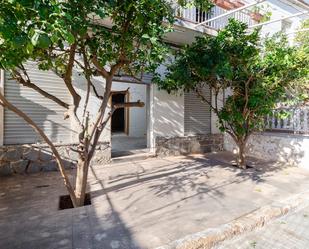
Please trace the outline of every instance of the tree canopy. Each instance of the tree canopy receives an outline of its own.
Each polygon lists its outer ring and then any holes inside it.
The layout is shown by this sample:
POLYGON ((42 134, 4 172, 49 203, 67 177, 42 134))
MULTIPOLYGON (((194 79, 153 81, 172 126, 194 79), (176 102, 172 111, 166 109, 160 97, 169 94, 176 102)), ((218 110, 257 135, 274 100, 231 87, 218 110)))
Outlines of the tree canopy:
POLYGON ((70 45, 74 44, 81 55, 84 47, 88 55, 92 55, 102 66, 120 63, 127 67, 130 65, 132 70, 138 70, 142 67, 153 68, 153 63, 157 64, 162 58, 166 48, 161 41, 164 34, 170 30, 173 19, 173 12, 167 1, 160 0, 130 1, 111 1, 95 0, 85 1, 73 0, 69 1, 21 0, 17 1, 2 1, 0 8, 0 44, 0 64, 2 68, 9 69, 14 67, 29 59, 40 60, 40 69, 57 69, 60 73, 64 71, 64 67, 67 61, 68 53, 61 53, 70 45), (161 25, 164 20, 168 25, 161 25))
MULTIPOLYGON (((304 77, 308 77, 308 57, 296 47, 289 46, 285 37, 274 37, 261 41, 258 29, 248 34, 246 24, 231 19, 227 27, 219 31, 217 36, 209 36, 197 37, 194 43, 177 52, 174 62, 167 66, 167 74, 162 80, 158 76, 156 80, 160 88, 170 91, 195 91, 202 101, 211 106, 212 111, 218 116, 218 125, 221 131, 230 134, 239 147, 242 153, 249 137, 252 132, 263 129, 265 116, 275 108, 278 103, 290 100, 287 95, 293 84, 297 84, 297 80, 304 77), (213 93, 214 103, 208 100, 201 90, 208 85, 213 93), (219 106, 219 94, 226 92, 223 106, 219 106)), ((243 158, 238 163, 245 167, 243 158)))
MULTIPOLYGON (((64 108, 65 118, 70 118, 77 134, 78 145, 76 150, 78 154, 77 175, 74 189, 65 173, 61 158, 54 145, 35 122, 24 112, 14 106, 0 92, 0 104, 14 112, 30 124, 51 148, 57 160, 62 176, 70 194, 74 206, 82 206, 84 200, 89 166, 97 147, 99 139, 114 110, 121 107, 114 105, 108 108, 114 75, 121 71, 134 77, 143 72, 151 72, 162 62, 168 50, 168 46, 163 41, 164 35, 171 30, 174 19, 172 5, 169 0, 144 0, 140 1, 130 0, 89 0, 85 1, 77 0, 62 1, 54 0, 0 0, 0 69, 6 70, 16 82, 30 88, 64 108), (72 98, 72 103, 66 103, 57 96, 45 91, 33 82, 25 66, 28 60, 35 61, 40 70, 52 70, 61 78, 72 98), (87 92, 82 97, 74 84, 74 69, 83 77, 84 88, 87 92), (90 94, 96 95, 100 102, 99 107, 95 113, 90 113, 89 100, 90 94), (93 83, 93 76, 100 76, 105 84, 101 93, 93 83)), ((138 107, 143 105, 138 101, 130 103, 124 103, 123 107, 138 107)))
MULTIPOLYGON (((295 40, 298 45, 305 47, 307 47, 308 50, 309 48, 309 30, 306 29, 309 29, 309 19, 308 19, 304 21, 303 21, 299 29, 300 31, 301 32, 296 32, 295 40)), ((298 31, 297 29, 296 31, 298 31)))

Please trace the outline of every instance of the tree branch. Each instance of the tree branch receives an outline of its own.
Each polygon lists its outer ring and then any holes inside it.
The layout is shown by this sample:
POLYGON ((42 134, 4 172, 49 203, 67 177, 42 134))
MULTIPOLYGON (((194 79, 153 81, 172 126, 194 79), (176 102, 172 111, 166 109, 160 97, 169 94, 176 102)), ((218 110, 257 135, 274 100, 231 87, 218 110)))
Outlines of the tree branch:
POLYGON ((139 99, 138 101, 134 102, 130 102, 120 103, 114 104, 112 109, 115 110, 122 108, 138 107, 144 107, 145 105, 145 103, 140 101, 139 99))
POLYGON ((109 73, 106 71, 104 67, 102 67, 97 59, 97 57, 95 54, 92 59, 92 61, 94 65, 98 71, 105 79, 109 77, 109 73))
MULTIPOLYGON (((83 70, 84 70, 85 76, 87 83, 87 91, 84 105, 83 116, 82 114, 83 118, 85 116, 88 104, 90 95, 90 89, 92 84, 89 73, 90 68, 87 57, 86 51, 84 46, 81 47, 82 51, 84 63, 84 67, 85 66, 83 70)), ((83 124, 83 121, 82 122, 83 124)))
MULTIPOLYGON (((95 94, 97 98, 102 99, 103 99, 103 96, 99 95, 97 90, 93 83, 92 82, 89 76, 88 79, 86 75, 87 84, 88 83, 92 87, 93 91, 95 94)), ((88 59, 87 61, 87 65, 89 66, 84 66, 77 60, 75 60, 76 63, 80 68, 86 72, 86 71, 91 70, 90 67, 88 59)), ((86 56, 86 53, 83 52, 83 56, 86 56)), ((84 59, 84 64, 86 63, 84 59)))
POLYGON ((26 114, 6 100, 6 98, 0 93, 0 99, 2 103, 0 104, 5 107, 6 107, 13 112, 23 119, 34 129, 36 133, 38 133, 49 146, 56 159, 59 170, 62 177, 70 195, 72 202, 75 208, 77 205, 76 196, 73 188, 65 171, 65 168, 62 160, 60 155, 55 147, 48 137, 45 134, 41 128, 37 126, 33 120, 26 115, 26 114))
POLYGON ((73 98, 74 108, 76 110, 78 108, 81 98, 77 92, 75 90, 72 83, 72 75, 73 69, 76 50, 77 45, 75 42, 71 47, 70 49, 68 65, 64 76, 63 78, 66 86, 70 93, 73 98))
POLYGON ((22 67, 23 74, 27 77, 27 80, 24 79, 21 74, 17 71, 16 70, 12 71, 12 77, 20 84, 26 87, 30 88, 34 90, 45 97, 55 102, 59 105, 65 108, 65 109, 69 109, 69 104, 66 103, 55 96, 45 91, 30 81, 30 79, 25 69, 22 67))
POLYGON ((105 113, 108 103, 110 96, 112 84, 112 77, 107 77, 106 80, 105 90, 102 102, 100 108, 99 108, 97 116, 92 129, 89 136, 89 141, 90 143, 93 139, 92 146, 92 147, 89 152, 88 156, 88 160, 91 160, 92 157, 96 148, 97 143, 101 134, 103 130, 103 124, 101 123, 105 113))
POLYGON ((93 90, 93 91, 95 94, 97 98, 102 100, 103 98, 103 96, 99 95, 97 90, 95 86, 94 85, 90 79, 90 82, 89 82, 93 90))
POLYGON ((207 100, 199 88, 197 86, 196 91, 196 92, 198 96, 199 97, 201 98, 203 102, 207 103, 212 110, 217 114, 218 114, 218 109, 212 105, 211 101, 207 100))

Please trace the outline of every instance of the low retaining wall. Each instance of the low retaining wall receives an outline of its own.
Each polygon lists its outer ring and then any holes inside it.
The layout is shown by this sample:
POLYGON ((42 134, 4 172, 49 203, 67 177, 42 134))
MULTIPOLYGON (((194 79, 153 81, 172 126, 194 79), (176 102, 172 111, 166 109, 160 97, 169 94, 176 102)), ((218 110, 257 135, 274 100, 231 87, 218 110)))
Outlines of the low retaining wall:
POLYGON ((187 136, 181 137, 156 137, 156 155, 161 156, 172 156, 192 154, 200 153, 204 153, 223 150, 223 135, 219 134, 210 134, 208 135, 187 136))
MULTIPOLYGON (((264 132, 262 133, 257 133, 252 135, 249 139, 247 146, 246 154, 258 158, 268 160, 284 162, 288 163, 289 165, 303 167, 309 169, 309 135, 304 135, 283 133, 269 132, 264 132)), ((237 153, 237 147, 232 139, 229 135, 224 135, 224 149, 233 152, 237 153)))
MULTIPOLYGON (((43 171, 54 171, 58 169, 55 159, 50 149, 47 145, 41 144, 31 144, 27 145, 16 145, 0 146, 0 176, 7 175, 15 174, 32 173, 43 171)), ((77 146, 73 144, 69 144, 65 145, 61 144, 59 145, 55 145, 64 162, 66 168, 74 168, 77 162, 78 154, 74 150, 77 146)), ((110 145, 107 143, 97 145, 97 149, 93 159, 92 164, 103 164, 109 162, 111 158, 111 154, 110 145)))

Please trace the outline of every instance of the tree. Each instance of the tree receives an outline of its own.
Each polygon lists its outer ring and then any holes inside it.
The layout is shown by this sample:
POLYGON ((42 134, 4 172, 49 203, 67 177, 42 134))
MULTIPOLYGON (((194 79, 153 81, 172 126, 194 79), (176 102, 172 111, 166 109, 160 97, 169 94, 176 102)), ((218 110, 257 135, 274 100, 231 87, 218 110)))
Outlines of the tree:
POLYGON ((306 19, 308 20, 303 21, 300 28, 299 27, 299 31, 297 30, 296 30, 297 32, 295 36, 295 40, 298 45, 309 48, 309 19, 306 19))
POLYGON ((209 105, 218 118, 218 125, 221 131, 225 132, 231 136, 239 148, 237 163, 239 167, 246 168, 245 155, 246 144, 251 134, 264 128, 264 119, 275 107, 277 103, 287 101, 288 90, 302 77, 308 76, 308 59, 295 47, 289 46, 287 40, 283 38, 271 38, 262 43, 259 37, 259 30, 248 33, 246 24, 231 19, 227 27, 219 31, 217 36, 209 36, 197 37, 195 42, 181 50, 177 53, 174 61, 167 66, 167 73, 164 79, 156 77, 157 85, 168 92, 179 91, 195 91, 197 95, 204 103, 209 105), (212 91, 213 102, 208 100, 202 91, 208 85, 212 91), (223 91, 227 96, 220 107, 220 95, 223 91))
POLYGON ((14 112, 26 121, 39 134, 50 147, 55 157, 74 207, 82 206, 84 203, 89 165, 94 154, 101 134, 115 109, 122 107, 134 107, 144 106, 140 101, 115 105, 108 111, 107 110, 114 75, 121 70, 129 75, 136 76, 143 71, 152 72, 162 60, 168 49, 162 40, 164 34, 170 31, 173 20, 173 13, 168 1, 160 0, 150 0, 136 1, 132 0, 120 1, 89 0, 85 1, 75 0, 66 1, 26 0, 18 0, 10 1, 2 0, 0 6, 0 68, 6 70, 18 83, 30 88, 58 104, 64 109, 65 118, 71 118, 78 132, 78 152, 77 173, 75 188, 71 183, 64 168, 63 162, 52 141, 45 135, 43 130, 26 114, 7 101, 6 97, 0 94, 0 104, 14 112), (28 72, 25 68, 25 63, 29 60, 35 61, 41 70, 53 70, 62 80, 72 97, 73 104, 66 103, 37 86, 30 78, 28 72), (85 99, 80 96, 74 87, 73 74, 75 68, 84 76, 87 91, 85 99), (101 102, 95 117, 90 117, 88 112, 89 104, 89 95, 93 92, 101 102), (95 87, 92 79, 94 75, 103 77, 106 83, 104 92, 100 93, 95 87))
MULTIPOLYGON (((56 159, 59 169, 72 201, 74 207, 83 206, 85 198, 88 170, 100 137, 111 116, 117 108, 128 107, 140 107, 144 105, 141 101, 113 105, 109 110, 108 106, 114 75, 121 72, 140 80, 138 76, 146 72, 153 72, 163 60, 169 49, 163 41, 164 35, 171 30, 174 19, 173 15, 172 2, 168 0, 145 0, 141 1, 129 0, 122 1, 118 0, 90 0, 86 1, 76 0, 63 1, 51 0, 0 0, 0 69, 6 70, 16 82, 41 94, 48 99, 56 103, 64 109, 65 118, 70 118, 78 135, 78 157, 75 187, 71 183, 64 168, 62 159, 53 143, 39 126, 25 113, 13 105, 0 93, 0 105, 9 109, 22 118, 37 132, 50 147, 56 159), (40 70, 52 70, 62 79, 72 98, 73 104, 66 103, 59 98, 45 91, 32 81, 24 64, 30 60, 35 61, 40 70), (83 76, 85 87, 87 91, 85 97, 79 95, 74 86, 73 74, 75 69, 83 76), (92 117, 88 112, 90 94, 94 94, 101 102, 96 114, 92 117), (105 81, 105 92, 99 92, 93 83, 93 76, 101 76, 105 81)), ((178 0, 182 6, 192 3, 199 4, 205 10, 211 7, 210 0, 178 0)))

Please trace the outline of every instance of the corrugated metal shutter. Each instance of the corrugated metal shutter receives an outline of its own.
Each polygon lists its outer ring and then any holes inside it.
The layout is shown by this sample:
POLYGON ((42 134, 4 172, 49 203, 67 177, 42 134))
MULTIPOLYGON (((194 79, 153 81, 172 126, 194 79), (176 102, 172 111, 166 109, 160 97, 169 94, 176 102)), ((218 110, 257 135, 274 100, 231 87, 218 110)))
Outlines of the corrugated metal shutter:
MULTIPOLYGON (((202 102, 200 98, 197 96, 195 92, 186 92, 184 95, 184 125, 185 135, 207 134, 211 133, 211 112, 210 108, 206 103, 202 102)), ((211 98, 211 93, 208 87, 204 91, 204 95, 210 102, 211 98)))
MULTIPOLYGON (((65 109, 54 102, 46 98, 33 90, 23 86, 9 78, 9 73, 5 74, 4 94, 9 101, 27 114, 41 127, 53 142, 65 143, 69 143, 71 136, 70 121, 63 119, 65 109)), ((41 137, 36 134, 30 126, 15 114, 5 108, 4 119, 4 144, 18 144, 42 142, 41 137)), ((62 80, 51 71, 46 72, 38 70, 33 62, 29 62, 25 67, 29 69, 29 76, 33 83, 34 83, 46 91, 56 96, 67 103, 71 103, 71 98, 62 80)))

